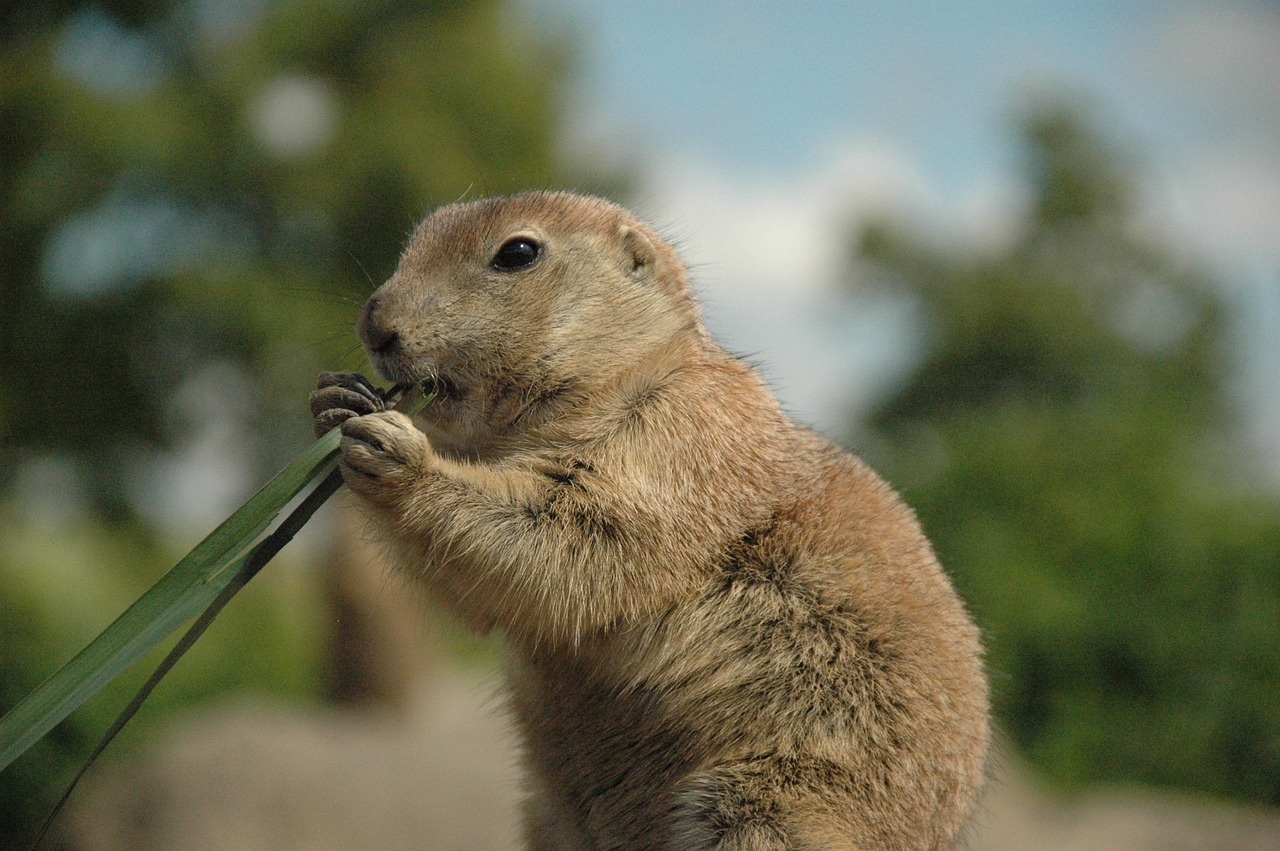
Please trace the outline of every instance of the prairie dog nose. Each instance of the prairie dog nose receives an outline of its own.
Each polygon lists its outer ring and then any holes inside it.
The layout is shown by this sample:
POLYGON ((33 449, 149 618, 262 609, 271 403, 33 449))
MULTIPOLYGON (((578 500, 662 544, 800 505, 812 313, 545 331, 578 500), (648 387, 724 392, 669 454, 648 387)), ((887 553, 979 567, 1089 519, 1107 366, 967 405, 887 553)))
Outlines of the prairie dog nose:
POLYGON ((366 301, 361 310, 356 326, 357 334, 370 352, 385 352, 397 342, 399 333, 379 322, 376 313, 381 299, 376 293, 366 301))

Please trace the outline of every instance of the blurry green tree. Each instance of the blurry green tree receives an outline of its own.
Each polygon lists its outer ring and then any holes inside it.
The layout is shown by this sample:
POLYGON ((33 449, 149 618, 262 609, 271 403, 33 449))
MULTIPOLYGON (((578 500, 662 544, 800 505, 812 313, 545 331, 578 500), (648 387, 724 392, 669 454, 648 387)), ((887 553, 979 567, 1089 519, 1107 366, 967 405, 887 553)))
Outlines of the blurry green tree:
POLYGON ((996 710, 1004 729, 1041 770, 1066 785, 1104 778, 1173 785, 1280 805, 1280 502, 1250 473, 1226 393, 1228 336, 1226 291, 1176 258, 1181 253, 1144 237, 1135 216, 1131 163, 1076 110, 1059 104, 1032 111, 1023 138, 1032 193, 1014 243, 996 252, 940 246, 882 222, 865 228, 857 246, 859 278, 910 296, 924 317, 921 361, 901 387, 871 412, 857 440, 867 458, 904 491, 985 630, 996 710))
POLYGON ((565 51, 529 30, 528 22, 501 0, 377 1, 357 4, 310 0, 117 2, 7 3, 0 12, 0 198, 0 280, 3 291, 0 386, 0 483, 11 480, 19 465, 46 453, 72 463, 87 483, 93 507, 113 518, 131 512, 126 484, 142 453, 171 444, 197 420, 249 398, 245 440, 265 443, 273 464, 307 438, 304 397, 316 369, 352 355, 354 307, 391 270, 405 234, 431 206, 469 192, 503 192, 547 184, 556 172, 552 146, 565 51))
MULTIPOLYGON (((75 0, 67 2, 0 4, 0 526, 0 710, 14 703, 177 558, 142 520, 148 472, 203 431, 223 436, 204 468, 241 468, 240 486, 262 481, 312 439, 304 402, 318 369, 362 367, 352 328, 359 303, 391 271, 406 233, 432 205, 462 196, 545 186, 565 176, 554 146, 570 46, 504 0, 372 0, 360 4, 320 0, 75 0), (31 514, 44 508, 13 504, 33 487, 58 501, 79 490, 82 505, 33 531, 31 514)), ((247 620, 236 616, 204 638, 187 670, 200 669, 202 652, 218 678, 184 688, 182 670, 148 712, 222 688, 252 682, 296 688, 309 671, 299 659, 296 596, 287 611, 265 614, 252 599, 235 607, 260 613, 247 620)), ((118 688, 107 702, 88 706, 0 777, 0 849, 29 840, 31 823, 123 699, 118 688)))

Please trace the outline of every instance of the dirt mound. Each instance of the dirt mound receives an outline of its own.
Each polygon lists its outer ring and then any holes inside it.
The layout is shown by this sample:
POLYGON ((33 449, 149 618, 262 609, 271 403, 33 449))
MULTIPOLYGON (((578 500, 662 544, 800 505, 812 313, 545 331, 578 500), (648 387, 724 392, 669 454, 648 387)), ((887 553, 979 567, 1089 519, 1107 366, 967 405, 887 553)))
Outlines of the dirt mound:
POLYGON ((195 851, 235 848, 280 851, 365 848, 466 851, 518 848, 518 784, 514 741, 501 708, 491 697, 493 688, 453 674, 442 675, 410 714, 326 708, 308 711, 259 703, 212 710, 178 723, 142 755, 100 772, 76 797, 63 825, 68 846, 85 851, 145 851, 180 848, 195 851))

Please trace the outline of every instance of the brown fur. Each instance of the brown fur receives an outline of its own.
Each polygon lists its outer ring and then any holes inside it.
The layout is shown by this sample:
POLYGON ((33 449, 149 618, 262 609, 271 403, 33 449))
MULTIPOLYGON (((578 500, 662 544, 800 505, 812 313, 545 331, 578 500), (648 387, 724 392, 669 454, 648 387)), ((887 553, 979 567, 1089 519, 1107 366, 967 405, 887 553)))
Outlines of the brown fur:
POLYGON ((416 229, 393 277, 366 304, 358 328, 377 370, 392 381, 429 384, 440 391, 414 422, 379 405, 351 374, 326 375, 311 402, 321 430, 343 420, 343 474, 408 571, 474 629, 503 631, 510 645, 512 705, 525 740, 528 777, 527 838, 534 849, 946 849, 961 830, 982 783, 988 739, 987 700, 977 635, 907 506, 862 462, 787 419, 753 370, 712 343, 701 323, 679 258, 650 228, 609 202, 562 193, 533 193, 441 207, 416 229), (503 270, 490 265, 500 247, 517 235, 537 241, 542 254, 528 267, 503 270))

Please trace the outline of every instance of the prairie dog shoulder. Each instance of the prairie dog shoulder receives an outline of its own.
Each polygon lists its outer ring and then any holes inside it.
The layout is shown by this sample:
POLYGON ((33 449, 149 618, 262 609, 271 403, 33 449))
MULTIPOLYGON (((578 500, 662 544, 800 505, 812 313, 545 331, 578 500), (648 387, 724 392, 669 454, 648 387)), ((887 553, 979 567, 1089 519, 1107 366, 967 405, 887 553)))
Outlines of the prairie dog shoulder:
POLYGON ((946 848, 964 824, 983 776, 988 735, 986 693, 977 635, 908 508, 860 461, 786 418, 755 372, 719 348, 704 331, 679 257, 651 228, 610 202, 564 193, 533 193, 443 207, 414 231, 396 272, 364 305, 357 330, 376 369, 389 380, 427 386, 435 394, 414 423, 381 407, 358 377, 328 376, 312 398, 318 428, 343 421, 344 476, 386 537, 400 565, 474 628, 502 630, 511 647, 511 685, 530 775, 529 840, 534 848, 946 848))

